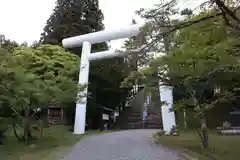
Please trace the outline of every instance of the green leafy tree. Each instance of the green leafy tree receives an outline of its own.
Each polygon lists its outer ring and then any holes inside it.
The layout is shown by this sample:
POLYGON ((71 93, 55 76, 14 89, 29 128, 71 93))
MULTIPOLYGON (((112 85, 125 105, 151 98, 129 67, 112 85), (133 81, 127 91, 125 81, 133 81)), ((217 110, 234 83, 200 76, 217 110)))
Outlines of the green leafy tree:
MULTIPOLYGON (((178 111, 182 109, 193 111, 202 129, 198 133, 204 148, 208 147, 207 121, 205 113, 210 109, 218 106, 222 103, 236 100, 237 97, 235 89, 239 87, 239 81, 237 77, 239 76, 239 38, 232 35, 233 30, 227 26, 223 18, 216 16, 215 18, 203 21, 195 25, 179 30, 173 34, 172 46, 167 54, 152 61, 147 73, 142 72, 145 78, 145 84, 149 86, 154 86, 156 81, 160 81, 165 85, 180 89, 182 93, 182 98, 174 102, 174 106, 173 109, 178 111), (212 94, 216 86, 222 90, 218 93, 212 94)), ((217 14, 214 10, 208 10, 195 15, 190 16, 191 21, 196 21, 204 17, 215 15, 217 14)))
POLYGON ((75 85, 76 85, 79 69, 79 57, 68 52, 65 52, 64 49, 58 46, 46 45, 42 45, 36 49, 28 47, 24 47, 16 48, 13 54, 15 59, 17 59, 20 65, 25 68, 29 72, 34 74, 38 76, 37 77, 55 87, 55 89, 60 89, 55 100, 60 102, 65 100, 74 101, 76 96, 75 85))
POLYGON ((12 52, 14 48, 19 46, 20 45, 16 42, 14 41, 10 41, 12 40, 6 38, 5 35, 1 34, 0 35, 0 48, 2 48, 6 50, 10 53, 12 52))
MULTIPOLYGON (((182 100, 175 103, 176 109, 182 108, 189 109, 189 107, 195 111, 196 115, 199 119, 201 126, 201 132, 199 132, 204 147, 208 148, 207 124, 205 116, 206 110, 216 106, 220 102, 230 100, 234 97, 233 89, 239 85, 239 81, 237 81, 233 87, 232 79, 239 75, 239 64, 237 52, 239 51, 238 44, 238 40, 229 36, 228 28, 222 19, 217 17, 212 20, 208 20, 180 31, 176 34, 176 40, 174 45, 169 54, 155 61, 155 68, 158 73, 160 68, 159 78, 164 83, 179 88, 185 92, 185 96, 182 100), (208 95, 217 86, 221 86, 221 88, 226 88, 218 95, 208 95), (226 84, 231 84, 230 86, 226 84)), ((210 15, 215 13, 211 11, 206 11, 192 17, 192 19, 198 19, 203 16, 210 15)))
MULTIPOLYGON (((236 31, 234 32, 239 34, 240 15, 239 4, 237 0, 224 1, 220 0, 216 0, 200 1, 194 4, 198 5, 193 8, 184 9, 180 12, 179 6, 189 3, 182 0, 179 1, 175 0, 162 0, 153 7, 149 9, 139 9, 136 13, 147 20, 147 22, 143 28, 145 31, 147 36, 148 42, 142 52, 146 51, 163 52, 167 52, 172 43, 172 36, 175 31, 194 25, 196 25, 201 22, 214 18, 215 16, 224 18, 226 24, 236 31), (183 17, 183 15, 187 15, 189 17, 196 12, 207 10, 212 9, 216 11, 216 15, 207 15, 203 16, 199 19, 188 19, 184 21, 173 17, 183 17)), ((145 61, 145 64, 149 62, 150 61, 145 61)))
MULTIPOLYGON (((11 117, 12 112, 11 109, 9 113, 9 109, 5 106, 5 102, 4 100, 0 100, 0 144, 3 144, 4 143, 5 133, 7 130, 8 126, 10 123, 10 121, 8 121, 8 118, 11 117)), ((6 63, 7 58, 9 55, 9 54, 6 49, 0 48, 0 63, 2 64, 6 63)), ((4 94, 4 90, 1 85, 0 87, 1 89, 0 93, 1 95, 4 94)), ((2 66, 1 64, 1 69, 4 69, 2 67, 2 66)), ((3 78, 4 77, 1 77, 1 81, 3 78)), ((1 73, 3 72, 1 72, 0 73, 2 75, 1 73)), ((3 66, 5 66, 4 64, 3 66)), ((1 70, 0 70, 1 71, 3 71, 1 70)))
MULTIPOLYGON (((47 45, 43 45, 36 49, 24 46, 15 49, 13 55, 4 56, 0 69, 1 79, 0 84, 1 90, 0 101, 10 108, 13 114, 12 118, 16 121, 13 124, 14 132, 17 138, 26 142, 32 138, 31 133, 31 126, 36 119, 34 109, 41 108, 51 103, 63 105, 70 102, 74 102, 77 94, 76 77, 79 66, 79 58, 72 54, 64 51, 64 49, 58 46, 47 45), (21 120, 20 126, 22 126, 24 130, 23 139, 18 135, 15 129, 18 120, 21 120)), ((85 86, 79 86, 80 92, 85 86)))

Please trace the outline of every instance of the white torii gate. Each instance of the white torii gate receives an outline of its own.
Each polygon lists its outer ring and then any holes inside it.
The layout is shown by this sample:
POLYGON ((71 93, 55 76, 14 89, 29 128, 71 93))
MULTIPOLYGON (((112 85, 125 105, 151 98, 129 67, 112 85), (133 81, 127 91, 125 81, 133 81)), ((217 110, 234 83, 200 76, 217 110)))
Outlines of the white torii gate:
MULTIPOLYGON (((124 55, 110 51, 105 51, 93 53, 91 55, 91 45, 94 44, 113 40, 131 37, 136 36, 140 33, 140 30, 141 26, 137 24, 126 27, 113 30, 106 30, 87 34, 63 39, 62 43, 65 48, 70 48, 82 46, 82 53, 81 57, 80 66, 79 79, 78 84, 83 85, 84 85, 88 84, 89 72, 89 64, 91 60, 95 60, 109 58, 119 56, 124 56, 124 55)), ((81 103, 77 101, 76 106, 75 120, 74 129, 74 134, 84 134, 85 132, 86 107, 87 103, 87 99, 86 95, 83 99, 83 103, 81 103)), ((168 115, 163 116, 168 119, 173 119, 172 114, 165 113, 163 113, 168 115)), ((87 95, 88 90, 88 86, 83 92, 78 94, 87 95)), ((174 123, 175 121, 175 116, 174 118, 174 123)))

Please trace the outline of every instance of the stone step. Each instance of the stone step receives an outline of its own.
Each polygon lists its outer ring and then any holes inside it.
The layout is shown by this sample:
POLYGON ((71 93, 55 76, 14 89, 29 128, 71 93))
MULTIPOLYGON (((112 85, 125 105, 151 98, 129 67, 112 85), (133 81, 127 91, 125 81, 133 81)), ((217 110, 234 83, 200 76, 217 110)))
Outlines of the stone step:
POLYGON ((163 127, 161 126, 146 126, 146 129, 161 129, 163 127))
MULTIPOLYGON (((117 128, 122 129, 143 129, 143 125, 141 124, 126 124, 128 125, 123 125, 117 128)), ((144 127, 146 128, 144 129, 160 129, 163 127, 160 125, 148 125, 144 127)))
POLYGON ((162 126, 162 123, 151 123, 147 122, 147 125, 150 126, 162 126))
POLYGON ((142 121, 142 119, 138 119, 134 120, 127 120, 124 122, 129 123, 136 123, 140 121, 142 121))
MULTIPOLYGON (((139 91, 134 97, 131 102, 131 103, 130 107, 125 109, 120 115, 117 119, 117 126, 123 129, 138 129, 143 128, 142 117, 142 107, 144 103, 145 98, 144 97, 144 91, 139 91)), ((161 117, 159 113, 158 114, 159 110, 155 110, 157 109, 150 106, 148 109, 148 121, 147 119, 148 127, 146 128, 161 128, 162 126, 161 117)))
POLYGON ((140 112, 133 112, 125 114, 130 117, 133 116, 142 116, 142 113, 140 112))
MULTIPOLYGON (((141 117, 135 118, 129 118, 129 117, 125 119, 119 119, 116 121, 121 122, 135 122, 142 121, 142 118, 141 117)), ((153 122, 156 123, 162 123, 162 119, 148 119, 147 121, 151 123, 153 122)))
POLYGON ((131 117, 126 117, 126 119, 130 120, 134 120, 137 119, 135 120, 142 119, 142 116, 129 116, 131 117))
MULTIPOLYGON (((128 117, 135 116, 142 116, 143 113, 141 112, 129 112, 131 113, 126 113, 125 116, 130 116, 128 117)), ((148 112, 148 114, 147 112, 148 116, 161 117, 160 115, 155 112, 148 112)))
MULTIPOLYGON (((127 126, 128 129, 139 129, 143 128, 143 123, 129 123, 127 126)), ((145 129, 158 129, 162 128, 162 125, 160 124, 153 124, 155 125, 151 124, 146 124, 145 127, 145 129)))

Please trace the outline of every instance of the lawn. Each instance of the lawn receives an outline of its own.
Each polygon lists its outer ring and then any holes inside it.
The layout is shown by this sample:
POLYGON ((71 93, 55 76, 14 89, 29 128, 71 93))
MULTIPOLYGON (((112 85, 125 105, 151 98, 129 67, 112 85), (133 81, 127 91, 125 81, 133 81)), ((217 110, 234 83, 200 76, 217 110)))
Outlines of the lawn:
POLYGON ((166 136, 158 134, 154 135, 155 139, 157 143, 165 145, 171 148, 177 149, 182 151, 193 157, 194 157, 198 160, 239 160, 240 154, 240 136, 223 136, 216 134, 218 133, 211 132, 209 135, 210 148, 209 149, 205 149, 201 147, 200 141, 197 135, 193 132, 186 132, 184 133, 180 133, 180 135, 178 136, 166 136))
MULTIPOLYGON (((63 156, 67 155, 70 150, 75 143, 76 143, 82 138, 86 136, 99 133, 99 131, 88 131, 84 136, 78 135, 73 135, 70 131, 69 132, 67 127, 63 126, 56 126, 54 127, 45 128, 44 131, 44 135, 42 138, 37 140, 33 143, 28 145, 22 144, 24 143, 19 143, 13 135, 8 136, 6 141, 4 145, 0 147, 0 159, 7 160, 54 160, 58 160, 62 158, 63 156)), ((105 132, 100 132, 103 133, 105 132)))

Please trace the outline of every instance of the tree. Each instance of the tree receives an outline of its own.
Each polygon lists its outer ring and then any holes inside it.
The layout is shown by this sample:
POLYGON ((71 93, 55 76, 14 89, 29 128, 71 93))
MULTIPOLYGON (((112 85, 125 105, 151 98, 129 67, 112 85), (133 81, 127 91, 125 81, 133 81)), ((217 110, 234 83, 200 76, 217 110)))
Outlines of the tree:
MULTIPOLYGON (((5 133, 7 130, 8 126, 10 123, 10 121, 8 121, 8 118, 11 117, 12 112, 11 110, 9 115, 9 108, 8 108, 3 104, 5 104, 3 100, 0 100, 0 144, 3 144, 4 143, 5 133)), ((9 55, 9 54, 6 49, 0 48, 0 58, 1 68, 0 71, 2 71, 1 69, 3 69, 2 66, 2 64, 6 62, 7 58, 9 55)), ((2 94, 4 89, 2 91, 2 87, 0 87, 1 88, 0 95, 2 94)), ((1 77, 1 78, 2 79, 4 77, 1 77)), ((0 73, 2 75, 1 72, 0 73)))
POLYGON ((41 42, 45 43, 56 44, 61 44, 62 39, 69 37, 85 34, 93 32, 102 30, 103 28, 102 19, 103 21, 103 16, 101 10, 99 9, 98 0, 90 0, 92 1, 84 0, 74 0, 70 1, 66 0, 59 0, 56 2, 56 6, 53 13, 48 20, 43 32, 41 36, 41 42))
MULTIPOLYGON (((239 67, 239 38, 232 34, 233 30, 226 25, 224 18, 216 16, 214 18, 200 22, 196 25, 176 31, 173 35, 172 46, 167 54, 152 61, 147 73, 146 72, 142 72, 145 79, 145 84, 149 86, 154 86, 159 79, 165 85, 180 89, 182 93, 182 98, 174 102, 174 109, 177 110, 185 109, 195 112, 196 117, 201 125, 201 131, 198 132, 204 147, 207 148, 208 144, 207 123, 206 121, 205 112, 214 107, 218 107, 220 103, 223 103, 227 101, 233 101, 237 99, 236 88, 239 88, 240 84, 238 78, 240 72, 239 67), (217 87, 221 88, 221 92, 213 94, 213 90, 217 87)), ((216 15, 216 10, 206 10, 198 14, 187 17, 186 21, 196 21, 205 17, 216 15)))
POLYGON ((30 45, 32 48, 36 48, 35 49, 39 47, 40 45, 41 44, 37 41, 35 41, 30 45))
POLYGON ((178 9, 176 8, 177 2, 174 0, 169 1, 171 2, 160 1, 160 4, 154 5, 156 6, 150 9, 144 9, 142 8, 136 11, 136 13, 147 21, 145 25, 144 24, 143 29, 146 33, 147 41, 148 43, 145 48, 145 51, 162 52, 166 52, 169 50, 171 39, 170 41, 171 37, 168 33, 178 21, 176 19, 170 18, 178 15, 178 9), (165 34, 163 33, 167 34, 159 38, 159 35, 165 34), (158 39, 155 41, 154 43, 154 39, 158 39))
POLYGON ((59 97, 59 100, 71 99, 71 101, 75 99, 76 92, 74 91, 78 76, 79 68, 79 57, 68 52, 65 52, 64 49, 58 46, 46 45, 42 45, 36 49, 28 47, 24 47, 16 48, 14 52, 14 58, 16 58, 21 66, 23 66, 27 71, 36 75, 41 79, 50 83, 56 84, 57 85, 52 85, 63 90, 65 95, 61 95, 64 97, 59 97), (68 94, 65 94, 67 90, 68 94))
POLYGON ((185 15, 190 16, 194 13, 193 12, 191 9, 185 8, 185 9, 181 11, 181 15, 185 15))
MULTIPOLYGON (((176 109, 182 108, 189 109, 189 107, 195 111, 197 117, 199 118, 201 126, 201 132, 199 132, 204 147, 208 148, 207 124, 205 116, 205 111, 213 107, 216 107, 219 102, 226 101, 231 101, 237 98, 233 93, 234 88, 240 84, 238 80, 233 84, 232 80, 237 78, 235 77, 239 75, 239 69, 238 55, 235 54, 239 52, 239 47, 237 47, 238 40, 230 36, 228 30, 222 18, 216 17, 216 18, 202 22, 197 25, 179 31, 176 35, 175 43, 169 54, 161 58, 159 62, 156 62, 155 67, 160 68, 159 78, 164 83, 179 88, 184 91, 185 98, 175 103, 176 109), (212 95, 211 93, 216 86, 224 88, 220 95, 212 95)), ((192 19, 198 19, 204 16, 214 14, 212 11, 205 11, 196 16, 193 16, 192 19)))
MULTIPOLYGON (((142 30, 138 35, 127 39, 127 40, 124 41, 123 48, 126 52, 130 52, 124 58, 126 62, 127 60, 128 65, 129 65, 131 70, 136 71, 137 71, 140 66, 139 64, 140 64, 142 59, 148 59, 151 57, 145 53, 147 52, 142 53, 137 50, 139 50, 143 47, 146 42, 145 34, 142 30)), ((132 22, 133 25, 138 23, 133 19, 132 22)))
MULTIPOLYGON (((177 7, 180 3, 184 4, 187 2, 183 1, 170 0, 168 1, 160 1, 160 4, 155 5, 155 7, 150 9, 141 9, 136 12, 138 14, 142 17, 147 19, 147 23, 143 28, 148 34, 147 34, 150 39, 141 52, 145 52, 154 50, 155 51, 163 52, 170 47, 171 37, 172 33, 180 29, 195 25, 199 23, 219 16, 224 18, 226 24, 236 31, 235 32, 239 34, 240 13, 238 1, 234 0, 227 1, 217 0, 200 1, 195 3, 200 5, 194 8, 190 8, 180 11, 183 13, 189 12, 186 14, 190 15, 196 12, 211 9, 216 10, 216 15, 206 15, 201 17, 201 19, 194 19, 196 20, 190 19, 184 21, 177 19, 173 19, 173 17, 180 17, 178 12, 179 8, 177 7)), ((144 61, 143 64, 147 64, 150 61, 144 61)))
MULTIPOLYGON (((65 52, 63 48, 57 46, 43 45, 36 49, 24 46, 15 49, 13 55, 5 56, 1 64, 0 70, 1 78, 0 85, 1 89, 0 100, 12 110, 13 115, 12 117, 15 121, 13 125, 14 130, 18 121, 22 120, 22 125, 24 129, 24 134, 23 138, 19 137, 15 129, 15 134, 18 139, 27 142, 31 137, 31 124, 34 123, 36 112, 32 112, 37 108, 41 108, 51 103, 63 105, 65 103, 74 101, 77 94, 76 77, 79 66, 79 58, 71 53, 65 52)), ((81 91, 84 87, 80 86, 81 91)))
POLYGON ((17 48, 19 45, 17 42, 13 41, 10 40, 5 37, 5 35, 1 34, 0 35, 0 48, 6 49, 10 54, 16 46, 17 48))

